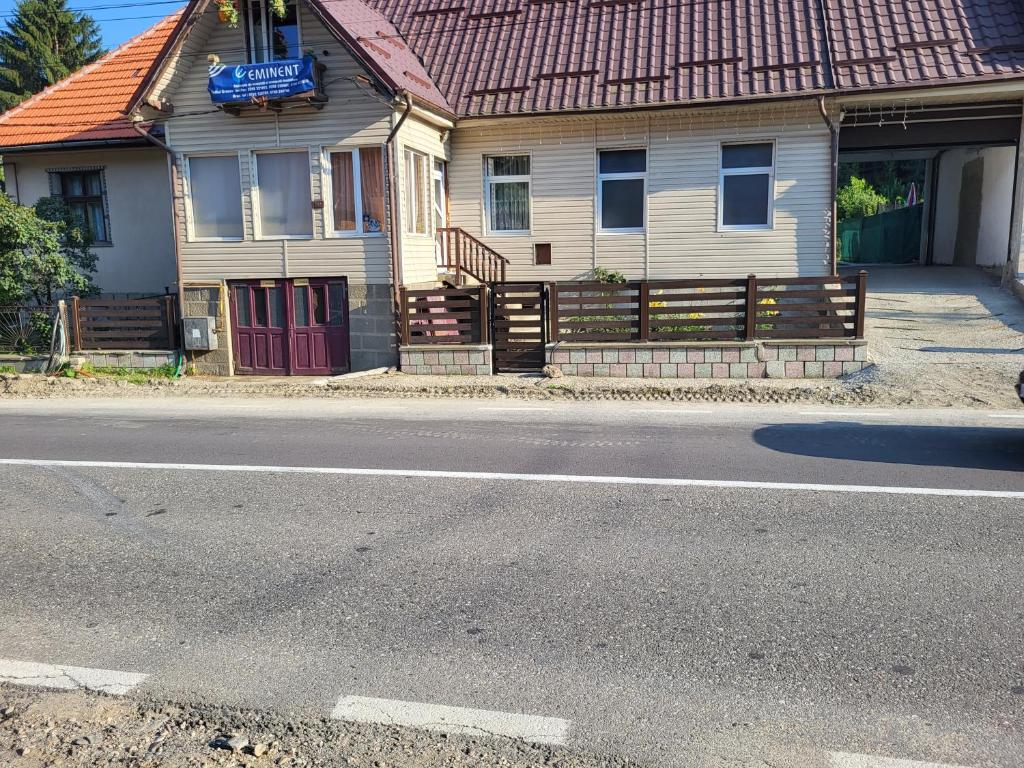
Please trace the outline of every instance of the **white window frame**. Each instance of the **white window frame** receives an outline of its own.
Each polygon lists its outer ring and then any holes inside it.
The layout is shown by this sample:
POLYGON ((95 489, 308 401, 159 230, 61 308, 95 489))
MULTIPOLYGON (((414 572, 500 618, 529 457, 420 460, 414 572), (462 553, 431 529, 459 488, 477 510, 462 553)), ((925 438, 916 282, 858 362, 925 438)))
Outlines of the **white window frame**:
POLYGON ((532 188, 533 157, 531 152, 501 152, 482 155, 484 206, 484 232, 497 237, 529 235, 532 233, 533 215, 532 188), (496 183, 521 183, 526 181, 528 190, 528 228, 516 230, 496 230, 491 227, 491 186, 496 183), (488 160, 497 157, 519 157, 524 156, 529 158, 530 173, 526 175, 508 175, 490 176, 488 170, 488 160))
POLYGON ((647 201, 648 193, 648 177, 650 150, 645 146, 618 146, 598 148, 595 157, 595 168, 597 180, 596 198, 597 202, 596 214, 597 224, 597 233, 602 235, 641 234, 646 232, 648 209, 647 201), (641 227, 619 228, 605 228, 603 222, 603 180, 636 180, 643 180, 643 219, 644 223, 641 227), (600 155, 604 152, 627 151, 636 151, 642 149, 645 153, 645 166, 643 172, 609 173, 600 173, 600 155))
POLYGON ((768 231, 775 229, 775 169, 777 162, 777 143, 773 138, 749 139, 719 142, 719 175, 717 209, 717 230, 721 232, 768 231), (723 223, 725 190, 724 185, 726 176, 755 175, 765 175, 769 175, 769 198, 766 224, 729 225, 723 223), (731 146, 755 145, 768 144, 772 146, 772 166, 732 168, 723 168, 724 148, 731 146))
POLYGON ((299 147, 281 148, 254 150, 250 152, 250 164, 252 212, 254 239, 264 241, 297 240, 313 240, 316 236, 312 202, 313 198, 313 191, 312 184, 313 176, 309 161, 310 154, 308 148, 299 147), (309 209, 310 221, 310 235, 270 235, 264 236, 262 232, 262 205, 258 173, 258 157, 261 155, 280 154, 284 153, 305 154, 307 161, 307 178, 309 185, 309 197, 311 204, 309 209))
POLYGON ((425 237, 430 238, 434 237, 433 226, 434 211, 432 207, 433 159, 431 155, 415 148, 406 146, 404 150, 404 172, 406 179, 404 193, 405 214, 404 219, 404 234, 415 237, 425 237), (424 221, 426 228, 426 232, 418 232, 413 229, 416 220, 415 209, 410 206, 418 196, 415 193, 415 174, 412 165, 412 161, 422 161, 425 167, 424 179, 425 181, 424 198, 415 202, 424 205, 424 221))
POLYGON ((363 208, 361 178, 361 149, 380 148, 382 167, 384 163, 385 149, 383 145, 364 146, 351 148, 331 146, 323 148, 321 166, 323 170, 322 181, 325 215, 325 238, 381 237, 385 234, 385 221, 381 220, 381 230, 377 232, 367 232, 363 230, 363 208), (333 180, 333 166, 331 160, 332 154, 348 154, 353 156, 353 180, 355 201, 356 230, 336 230, 334 221, 333 180))
MULTIPOLYGON (((273 22, 271 18, 272 11, 267 0, 244 0, 242 7, 245 14, 245 23, 248 34, 246 41, 247 46, 246 59, 250 64, 271 62, 276 60, 271 58, 265 62, 253 61, 253 54, 252 43, 258 30, 254 29, 250 7, 253 3, 258 3, 262 8, 262 23, 259 31, 263 44, 263 50, 270 54, 270 32, 273 22)), ((301 0, 294 0, 296 7, 296 21, 298 41, 298 53, 301 58, 303 49, 302 44, 303 39, 301 17, 301 0)))
POLYGON ((188 242, 241 242, 245 240, 245 206, 241 164, 241 158, 238 152, 194 152, 184 156, 183 168, 186 191, 185 197, 186 231, 188 242), (242 218, 242 235, 238 237, 196 237, 194 224, 193 191, 190 162, 192 158, 203 158, 205 157, 235 157, 239 175, 240 210, 242 218))

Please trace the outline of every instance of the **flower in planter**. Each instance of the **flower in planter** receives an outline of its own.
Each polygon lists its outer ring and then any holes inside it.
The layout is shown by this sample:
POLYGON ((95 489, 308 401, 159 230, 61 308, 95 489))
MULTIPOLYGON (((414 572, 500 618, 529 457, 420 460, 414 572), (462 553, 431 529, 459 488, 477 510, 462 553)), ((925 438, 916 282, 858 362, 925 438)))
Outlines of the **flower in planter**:
POLYGON ((239 20, 239 14, 236 0, 215 0, 218 12, 218 17, 221 22, 226 24, 232 28, 237 27, 239 20))

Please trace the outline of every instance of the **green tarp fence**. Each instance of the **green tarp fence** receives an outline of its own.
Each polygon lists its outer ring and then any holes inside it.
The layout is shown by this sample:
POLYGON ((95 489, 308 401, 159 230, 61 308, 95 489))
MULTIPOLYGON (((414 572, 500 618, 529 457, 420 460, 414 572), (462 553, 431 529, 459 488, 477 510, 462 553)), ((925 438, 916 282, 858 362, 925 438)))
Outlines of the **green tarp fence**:
POLYGON ((838 222, 838 233, 841 261, 852 263, 904 263, 917 261, 920 255, 921 229, 924 204, 919 204, 909 208, 902 208, 868 217, 854 218, 838 222))

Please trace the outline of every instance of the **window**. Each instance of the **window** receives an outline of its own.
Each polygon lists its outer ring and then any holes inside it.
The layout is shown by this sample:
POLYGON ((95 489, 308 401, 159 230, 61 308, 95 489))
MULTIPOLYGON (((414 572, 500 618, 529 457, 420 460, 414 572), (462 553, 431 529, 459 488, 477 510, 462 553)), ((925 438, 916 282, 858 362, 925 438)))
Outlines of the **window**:
POLYGON ((243 225, 238 155, 218 156, 193 156, 188 158, 187 167, 189 194, 189 208, 192 238, 202 240, 241 240, 243 236, 243 225))
POLYGON ((772 227, 774 195, 773 191, 774 173, 774 144, 770 142, 762 143, 722 144, 721 151, 720 187, 719 198, 719 227, 726 230, 768 229, 772 227))
POLYGON ((405 200, 406 206, 406 231, 413 234, 429 234, 429 208, 430 204, 429 195, 429 181, 430 177, 429 158, 424 154, 411 150, 405 150, 406 168, 405 200))
POLYGON ((528 232, 530 228, 530 159, 529 154, 485 157, 485 200, 488 228, 490 232, 528 232))
POLYGON ((384 188, 382 150, 379 146, 349 151, 329 151, 328 170, 332 195, 330 229, 336 234, 374 234, 383 232, 384 212, 384 188))
POLYGON ((598 151, 598 190, 599 230, 606 232, 642 232, 644 228, 646 184, 646 150, 642 149, 598 151))
POLYGON ((256 167, 259 232, 261 237, 272 238, 310 238, 313 234, 309 160, 307 152, 303 151, 256 153, 256 167))
POLYGON ((105 192, 101 170, 94 170, 58 172, 60 187, 60 195, 68 207, 81 221, 95 243, 110 244, 110 239, 105 212, 105 192))
POLYGON ((297 4, 296 0, 285 0, 286 14, 282 17, 277 17, 269 7, 267 0, 246 0, 244 17, 249 59, 249 63, 260 63, 284 59, 294 59, 302 57, 301 38, 297 4))

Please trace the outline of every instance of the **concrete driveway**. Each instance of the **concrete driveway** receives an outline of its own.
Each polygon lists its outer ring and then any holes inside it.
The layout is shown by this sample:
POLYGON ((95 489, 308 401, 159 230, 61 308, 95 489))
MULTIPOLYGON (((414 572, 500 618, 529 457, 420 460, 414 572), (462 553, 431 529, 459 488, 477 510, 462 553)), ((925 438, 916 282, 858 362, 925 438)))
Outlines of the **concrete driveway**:
POLYGON ((871 266, 869 270, 867 316, 870 355, 877 366, 863 375, 868 382, 905 388, 927 396, 934 405, 942 406, 967 400, 995 407, 1020 407, 1012 388, 1024 364, 1024 302, 1001 287, 996 277, 976 268, 944 266, 871 266))

